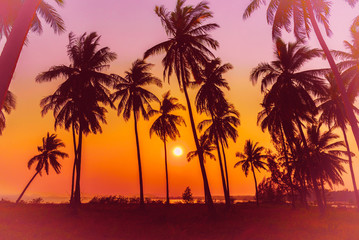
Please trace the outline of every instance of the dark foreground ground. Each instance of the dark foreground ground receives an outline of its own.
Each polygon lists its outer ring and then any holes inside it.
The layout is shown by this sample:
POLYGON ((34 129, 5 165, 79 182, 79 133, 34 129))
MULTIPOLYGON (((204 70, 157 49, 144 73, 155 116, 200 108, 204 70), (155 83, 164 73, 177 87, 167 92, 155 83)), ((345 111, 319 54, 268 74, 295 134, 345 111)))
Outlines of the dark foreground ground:
POLYGON ((168 207, 161 205, 148 205, 143 211, 136 206, 115 206, 83 205, 76 213, 66 205, 54 204, 28 204, 18 205, 6 203, 0 205, 0 240, 25 239, 29 240, 36 239, 64 240, 69 239, 161 239, 240 239, 277 240, 282 239, 294 240, 299 239, 308 240, 313 239, 317 240, 324 239, 352 240, 359 239, 359 213, 352 209, 329 209, 326 216, 320 217, 316 209, 297 209, 293 210, 289 207, 281 206, 271 206, 265 205, 258 208, 251 204, 243 204, 234 206, 227 212, 223 206, 216 206, 216 215, 208 214, 206 207, 202 205, 185 205, 179 204, 168 207))

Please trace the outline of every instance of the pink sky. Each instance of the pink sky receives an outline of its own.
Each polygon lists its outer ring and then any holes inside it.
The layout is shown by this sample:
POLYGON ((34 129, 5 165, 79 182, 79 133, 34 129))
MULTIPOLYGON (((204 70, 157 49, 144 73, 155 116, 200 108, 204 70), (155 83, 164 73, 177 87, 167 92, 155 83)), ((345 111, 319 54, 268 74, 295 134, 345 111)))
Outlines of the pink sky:
MULTIPOLYGON (((107 72, 121 74, 128 69, 133 61, 143 56, 144 51, 155 44, 165 40, 166 36, 159 19, 153 11, 155 5, 164 5, 171 11, 177 1, 134 0, 130 1, 118 0, 81 0, 73 1, 67 0, 64 8, 59 10, 66 24, 67 33, 58 36, 46 27, 42 35, 31 34, 29 38, 30 42, 23 50, 10 89, 17 95, 17 108, 7 119, 7 127, 0 139, 0 194, 18 194, 33 174, 34 170, 28 170, 26 166, 29 158, 36 154, 36 148, 47 131, 54 132, 52 113, 41 118, 39 103, 41 98, 52 93, 60 82, 37 84, 34 79, 36 75, 54 65, 70 63, 66 54, 67 36, 70 31, 78 35, 88 32, 97 31, 102 37, 100 42, 101 46, 107 46, 119 56, 107 72)), ((234 156, 236 151, 242 151, 245 140, 249 138, 267 147, 271 147, 268 134, 262 132, 256 124, 257 113, 260 109, 259 104, 262 98, 259 85, 253 87, 249 80, 249 71, 259 63, 271 61, 273 51, 270 26, 266 24, 264 7, 257 11, 246 21, 241 20, 243 12, 250 0, 237 0, 213 1, 208 1, 215 16, 211 22, 219 23, 220 28, 212 32, 212 36, 220 42, 220 49, 214 54, 221 58, 223 63, 231 63, 235 68, 225 75, 232 89, 227 94, 230 101, 234 103, 241 115, 241 125, 238 129, 239 135, 237 143, 231 143, 228 154, 231 194, 254 194, 252 175, 246 178, 240 169, 232 169, 237 160, 234 156)), ((82 176, 82 191, 86 194, 110 194, 133 195, 138 194, 137 164, 132 119, 127 123, 117 116, 114 110, 107 115, 108 123, 103 129, 103 135, 89 135, 84 142, 84 156, 82 176)), ((148 122, 140 121, 141 150, 143 157, 144 181, 144 193, 163 196, 165 192, 163 153, 160 140, 156 137, 149 139, 148 129, 153 120, 148 122), (159 146, 157 151, 152 146, 159 146)), ((51 172, 50 176, 43 176, 35 180, 28 190, 27 194, 68 196, 70 191, 72 156, 72 145, 70 133, 60 129, 56 132, 67 145, 65 150, 71 157, 62 161, 63 169, 60 175, 51 172)), ((188 185, 192 188, 194 195, 201 195, 203 190, 198 161, 187 162, 184 156, 176 157, 170 154, 169 167, 171 196, 179 196, 188 185)), ((335 1, 332 14, 331 23, 334 35, 328 42, 330 48, 341 49, 343 40, 349 40, 349 27, 359 8, 352 9, 342 1, 335 1)), ((218 162, 210 160, 205 164, 208 171, 211 190, 213 195, 222 195, 218 162)), ((182 146, 186 152, 194 149, 189 128, 181 128, 182 138, 176 142, 169 142, 169 152, 176 146, 182 146)), ((163 56, 149 58, 149 61, 157 65, 153 69, 154 74, 161 78, 163 69, 160 61, 163 56)), ((184 104, 183 96, 177 89, 177 81, 174 77, 171 81, 172 93, 184 104)), ((163 89, 152 88, 160 97, 169 87, 166 83, 163 89)), ((349 175, 345 175, 346 188, 352 189, 349 175)), ((355 157, 353 165, 359 179, 359 166, 355 157)), ((314 34, 310 42, 312 47, 319 47, 314 34)), ((309 67, 327 67, 319 61, 309 67)), ((284 40, 293 40, 292 35, 284 34, 284 40)), ((352 150, 356 150, 355 143, 351 135, 352 150)), ((195 4, 199 2, 191 0, 186 4, 195 4)), ((196 116, 196 122, 203 118, 196 116)))

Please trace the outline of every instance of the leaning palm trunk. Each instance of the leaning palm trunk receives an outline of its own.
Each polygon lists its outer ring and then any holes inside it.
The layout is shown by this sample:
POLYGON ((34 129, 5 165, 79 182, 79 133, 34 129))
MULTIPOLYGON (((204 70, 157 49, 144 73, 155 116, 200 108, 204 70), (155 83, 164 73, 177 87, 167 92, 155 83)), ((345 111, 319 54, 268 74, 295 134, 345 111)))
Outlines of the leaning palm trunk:
POLYGON ((222 160, 219 144, 218 137, 216 137, 216 148, 217 146, 218 159, 220 167, 222 181, 222 185, 224 194, 225 200, 226 205, 229 206, 230 204, 230 202, 228 196, 228 192, 227 190, 225 177, 224 172, 222 160))
POLYGON ((25 192, 34 179, 39 173, 38 171, 37 171, 26 186, 16 201, 16 203, 19 203, 25 192))
MULTIPOLYGON (((314 173, 312 168, 310 167, 309 169, 311 181, 312 181, 313 186, 317 201, 320 213, 323 214, 325 213, 325 210, 322 199, 319 189, 317 179, 314 173)), ((306 139, 302 128, 301 123, 298 117, 299 116, 296 116, 296 120, 299 130, 303 142, 305 153, 307 156, 309 153, 309 151, 306 139)), ((305 157, 307 157, 306 155, 305 157)))
POLYGON ((222 153, 224 164, 225 169, 226 181, 227 195, 229 196, 227 196, 230 203, 230 194, 229 181, 228 176, 227 163, 226 158, 225 151, 222 139, 220 142, 221 143, 222 153))
POLYGON ((74 194, 74 204, 75 206, 79 206, 81 203, 81 199, 80 180, 81 169, 82 151, 82 146, 83 132, 81 124, 80 123, 79 136, 77 151, 76 168, 76 182, 74 194))
POLYGON ((165 135, 164 134, 164 138, 163 140, 164 144, 165 158, 165 165, 166 181, 166 204, 168 205, 170 204, 169 197, 169 190, 168 175, 168 171, 167 156, 166 139, 165 135))
POLYGON ((353 185, 355 197, 356 199, 357 207, 359 210, 359 197, 356 182, 353 167, 352 162, 352 158, 350 149, 346 133, 344 128, 342 127, 341 127, 343 134, 347 150, 347 155, 348 155, 350 171, 353 185))
POLYGON ((137 151, 138 163, 139 173, 140 191, 140 206, 143 207, 144 205, 144 198, 143 187, 142 172, 141 159, 140 154, 140 150, 138 134, 137 123, 136 114, 134 110, 134 125, 135 129, 136 143, 137 151))
POLYGON ((308 8, 309 17, 315 33, 320 44, 326 56, 330 66, 334 74, 337 85, 340 92, 342 96, 346 115, 348 116, 348 119, 352 129, 353 134, 355 138, 358 149, 359 149, 359 130, 356 117, 355 116, 345 89, 342 78, 341 77, 338 69, 327 45, 326 44, 315 19, 315 17, 313 9, 311 2, 311 0, 305 0, 305 2, 308 8))
POLYGON ((327 203, 325 191, 324 182, 323 178, 320 179, 321 183, 321 185, 323 200, 324 208, 328 207, 327 206, 327 203))
POLYGON ((77 157, 76 140, 76 136, 75 131, 74 124, 72 124, 72 133, 73 137, 74 153, 74 160, 72 173, 71 190, 70 205, 72 205, 74 201, 74 186, 76 170, 77 157))
POLYGON ((188 111, 191 124, 191 127, 198 155, 200 165, 204 186, 205 201, 209 208, 213 208, 213 202, 210 191, 209 187, 208 180, 204 164, 204 160, 203 153, 200 148, 200 146, 197 134, 193 116, 191 105, 188 94, 185 80, 184 71, 184 66, 182 66, 181 72, 182 76, 181 77, 181 81, 186 100, 187 106, 188 111))
POLYGON ((25 40, 29 30, 32 22, 36 13, 36 10, 40 4, 41 0, 25 0, 16 18, 11 32, 6 42, 0 57, 0 109, 2 108, 7 92, 21 52, 25 40))
POLYGON ((254 179, 255 184, 255 188, 256 200, 257 206, 259 206, 259 198, 258 193, 257 182, 254 169, 253 164, 251 164, 251 167, 254 179))

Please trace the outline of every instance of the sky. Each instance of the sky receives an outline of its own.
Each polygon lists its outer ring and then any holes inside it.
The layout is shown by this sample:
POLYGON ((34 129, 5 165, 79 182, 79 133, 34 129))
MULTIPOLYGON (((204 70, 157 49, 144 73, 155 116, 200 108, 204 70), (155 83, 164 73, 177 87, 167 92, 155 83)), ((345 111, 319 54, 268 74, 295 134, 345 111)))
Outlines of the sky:
MULTIPOLYGON (((123 75, 137 58, 141 58, 147 49, 168 38, 154 10, 156 5, 165 5, 168 10, 173 10, 176 0, 82 0, 72 1, 66 0, 63 8, 57 8, 66 25, 66 33, 57 36, 46 26, 42 35, 29 33, 29 43, 23 49, 10 88, 17 97, 17 107, 7 118, 7 126, 0 140, 0 196, 18 195, 35 172, 33 168, 29 170, 26 162, 37 153, 37 147, 47 132, 54 133, 54 119, 51 113, 41 117, 39 103, 42 98, 53 93, 63 79, 59 79, 50 83, 36 83, 35 79, 38 74, 49 69, 51 66, 70 63, 65 51, 68 40, 68 33, 72 32, 78 36, 95 31, 101 36, 100 46, 107 46, 119 56, 105 72, 123 75)), ((231 0, 219 1, 209 0, 209 5, 215 17, 207 22, 219 23, 220 28, 211 32, 212 37, 220 42, 220 48, 213 53, 222 59, 222 63, 231 63, 234 68, 224 75, 231 89, 225 93, 229 101, 233 103, 240 114, 241 125, 238 129, 239 136, 236 143, 230 142, 226 155, 229 169, 229 184, 232 195, 254 195, 254 181, 251 174, 246 178, 240 168, 232 168, 239 159, 234 156, 237 151, 242 151, 245 140, 250 139, 265 147, 271 148, 269 133, 263 133, 256 123, 262 97, 259 84, 253 85, 249 80, 250 71, 261 62, 270 62, 273 57, 273 43, 271 37, 271 27, 266 23, 264 6, 244 22, 242 15, 250 0, 231 0)), ((90 134, 84 139, 81 184, 82 196, 109 195, 135 196, 139 195, 138 171, 133 118, 126 122, 113 110, 109 109, 107 116, 107 125, 103 125, 103 134, 90 134)), ((188 185, 195 196, 203 196, 203 185, 198 160, 186 161, 186 153, 195 149, 187 112, 177 112, 184 116, 188 127, 180 127, 181 138, 168 142, 170 197, 180 196, 188 185), (172 150, 177 146, 183 147, 184 155, 179 157, 173 155, 172 150)), ((149 129, 154 120, 144 121, 138 121, 145 196, 165 196, 165 179, 163 142, 156 136, 149 137, 149 129)), ((27 191, 26 197, 40 196, 45 199, 56 196, 69 197, 70 193, 73 156, 71 133, 58 128, 55 133, 67 144, 64 150, 70 157, 61 161, 63 171, 58 175, 50 169, 50 176, 37 177, 27 191)), ((349 27, 359 7, 352 9, 343 1, 335 1, 330 22, 334 34, 330 39, 325 37, 330 48, 344 50, 342 40, 350 40, 349 27)), ((206 165, 211 192, 215 196, 223 194, 218 161, 208 159, 206 165)), ((186 100, 178 89, 177 79, 172 77, 169 84, 165 82, 163 88, 149 87, 159 98, 168 90, 184 105, 186 100)), ((161 61, 163 54, 147 59, 155 65, 152 69, 153 74, 162 79, 163 68, 161 61)), ((313 68, 328 67, 327 62, 315 61, 307 66, 313 68)), ((344 174, 345 186, 336 189, 352 188, 349 174, 344 174)), ((313 34, 309 42, 311 47, 320 47, 313 34)), ((283 33, 284 41, 294 41, 292 34, 283 33)), ((358 154, 351 132, 349 138, 353 151, 358 154)), ((355 174, 359 177, 359 165, 355 156, 354 161, 355 174)), ((195 115, 196 124, 209 117, 195 115)), ((194 99, 196 88, 190 91, 190 98, 194 99)), ((196 4, 201 1, 187 0, 186 4, 196 4)), ((258 177, 260 182, 265 175, 262 172, 258 177)), ((0 46, 4 44, 3 39, 0 46)))

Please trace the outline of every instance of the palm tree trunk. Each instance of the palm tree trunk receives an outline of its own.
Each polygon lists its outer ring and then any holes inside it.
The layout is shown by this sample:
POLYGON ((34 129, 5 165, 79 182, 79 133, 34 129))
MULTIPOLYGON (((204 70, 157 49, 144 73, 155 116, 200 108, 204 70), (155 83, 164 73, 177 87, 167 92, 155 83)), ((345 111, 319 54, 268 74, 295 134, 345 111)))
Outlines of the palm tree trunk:
MULTIPOLYGON (((319 191, 318 183, 315 175, 312 168, 309 168, 311 180, 312 180, 313 186, 317 201, 320 213, 323 215, 325 212, 325 210, 320 192, 319 191)), ((300 120, 299 120, 298 116, 296 116, 296 120, 300 133, 303 143, 305 151, 305 154, 307 155, 309 154, 309 150, 306 139, 304 135, 304 134, 300 120)), ((309 157, 308 156, 304 156, 307 157, 309 157)))
POLYGON ((140 151, 139 140, 138 136, 137 121, 136 114, 134 110, 134 123, 135 131, 136 141, 137 153, 138 163, 139 173, 140 191, 140 206, 143 207, 144 207, 144 198, 143 187, 142 170, 141 162, 140 151))
POLYGON ((227 193, 229 201, 229 203, 231 199, 230 196, 229 182, 228 175, 227 164, 225 152, 223 142, 224 141, 220 140, 222 150, 222 154, 225 168, 226 181, 227 193))
POLYGON ((230 206, 230 202, 228 198, 227 190, 226 185, 226 181, 225 179, 223 167, 221 154, 220 151, 218 138, 216 135, 216 144, 218 156, 218 159, 220 167, 222 181, 222 185, 225 199, 225 202, 227 206, 230 206))
MULTIPOLYGON (((203 180, 205 197, 205 201, 210 210, 213 209, 213 202, 212 197, 210 191, 208 180, 204 164, 204 160, 203 153, 200 147, 195 125, 191 105, 188 94, 187 89, 184 72, 184 66, 185 65, 181 64, 181 81, 186 100, 191 126, 192 131, 197 151, 203 180)), ((181 55, 181 59, 183 58, 181 55)))
POLYGON ((165 159, 165 164, 166 180, 166 204, 168 205, 170 204, 169 197, 169 188, 168 175, 168 171, 167 156, 166 139, 164 135, 163 143, 164 141, 164 145, 165 159))
POLYGON ((70 205, 72 205, 74 201, 74 185, 76 169, 77 156, 76 141, 76 136, 75 132, 74 123, 72 125, 73 144, 74 146, 74 160, 72 173, 71 190, 70 205))
POLYGON ((354 192, 356 200, 358 210, 359 208, 359 197, 356 182, 353 167, 352 162, 352 158, 350 149, 346 133, 344 127, 341 127, 343 134, 346 146, 347 147, 347 151, 349 162, 350 171, 353 185, 354 192))
POLYGON ((327 206, 327 203, 325 193, 324 183, 323 178, 320 179, 321 183, 321 185, 323 200, 324 208, 328 207, 327 206))
POLYGON ((83 135, 82 130, 82 126, 80 123, 79 136, 77 151, 77 161, 76 168, 76 182, 74 196, 74 204, 75 206, 79 206, 81 203, 81 199, 80 180, 82 155, 82 139, 83 135))
POLYGON ((252 171, 254 177, 255 187, 256 201, 258 207, 259 205, 259 199, 257 186, 257 182, 254 169, 253 165, 251 163, 251 167, 252 171))
POLYGON ((312 25, 315 33, 320 44, 326 56, 330 66, 334 74, 337 85, 343 99, 343 100, 345 111, 352 129, 352 131, 356 141, 357 147, 359 150, 359 130, 356 117, 355 116, 350 102, 348 97, 340 74, 336 64, 324 39, 321 33, 315 18, 315 16, 311 2, 311 0, 305 0, 307 6, 310 19, 312 25))
POLYGON ((38 171, 37 171, 26 186, 16 201, 16 203, 19 203, 25 192, 34 179, 39 173, 38 171))
POLYGON ((284 135, 283 131, 282 127, 283 128, 282 124, 280 125, 280 129, 282 144, 285 157, 285 159, 287 170, 287 175, 289 178, 289 182, 291 190, 291 196, 292 208, 295 208, 295 202, 294 189, 292 180, 291 173, 289 170, 289 163, 287 150, 284 135))
POLYGON ((0 59, 0 109, 2 108, 5 98, 7 92, 14 72, 25 40, 33 19, 36 13, 36 11, 41 1, 42 0, 25 0, 22 5, 17 16, 13 25, 12 30, 6 42, 1 54, 0 59))

